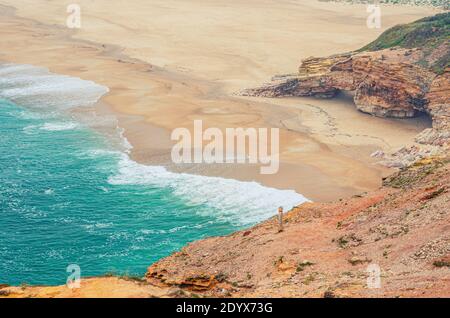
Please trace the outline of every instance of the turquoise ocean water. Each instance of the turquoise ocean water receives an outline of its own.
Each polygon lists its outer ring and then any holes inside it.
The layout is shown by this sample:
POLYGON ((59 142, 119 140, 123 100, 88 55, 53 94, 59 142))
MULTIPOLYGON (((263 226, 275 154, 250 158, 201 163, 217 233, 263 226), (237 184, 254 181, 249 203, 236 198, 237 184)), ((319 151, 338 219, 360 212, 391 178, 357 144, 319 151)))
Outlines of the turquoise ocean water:
POLYGON ((264 187, 258 184, 224 179, 172 173, 161 167, 144 166, 133 161, 128 157, 129 146, 123 138, 119 129, 98 129, 103 126, 111 127, 111 121, 103 122, 88 108, 108 90, 91 82, 49 73, 47 70, 25 65, 0 65, 0 283, 15 285, 23 283, 34 284, 64 284, 68 275, 66 269, 69 264, 80 265, 82 277, 110 273, 136 275, 143 275, 150 264, 180 248, 188 242, 212 235, 223 235, 255 223, 273 215, 278 205, 292 206, 306 199, 292 191, 283 191, 264 187), (83 116, 72 110, 77 107, 86 107, 83 116))

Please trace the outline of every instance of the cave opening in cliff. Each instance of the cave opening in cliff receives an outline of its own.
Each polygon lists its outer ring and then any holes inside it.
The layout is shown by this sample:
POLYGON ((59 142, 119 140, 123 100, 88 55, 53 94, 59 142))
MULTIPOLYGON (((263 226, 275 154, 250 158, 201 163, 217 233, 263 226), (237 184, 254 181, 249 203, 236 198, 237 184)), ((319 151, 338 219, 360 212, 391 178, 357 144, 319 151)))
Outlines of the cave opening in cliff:
MULTIPOLYGON (((422 111, 416 110, 412 117, 390 117, 392 116, 382 117, 380 115, 380 119, 393 121, 414 126, 421 129, 432 128, 432 119, 429 113, 422 111)), ((358 111, 369 116, 376 116, 357 109, 354 99, 356 91, 348 90, 340 90, 338 93, 337 98, 343 101, 349 105, 351 105, 358 111)))

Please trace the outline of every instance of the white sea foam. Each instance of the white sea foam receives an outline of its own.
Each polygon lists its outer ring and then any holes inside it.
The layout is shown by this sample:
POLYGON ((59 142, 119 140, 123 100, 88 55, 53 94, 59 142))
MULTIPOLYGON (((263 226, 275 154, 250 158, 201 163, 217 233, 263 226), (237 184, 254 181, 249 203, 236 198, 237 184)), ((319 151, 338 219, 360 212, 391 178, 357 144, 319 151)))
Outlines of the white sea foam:
POLYGON ((34 133, 34 132, 38 126, 36 125, 30 125, 28 126, 27 126, 22 129, 24 133, 29 135, 34 133))
POLYGON ((58 131, 73 130, 79 128, 79 124, 72 122, 58 122, 54 123, 46 123, 39 127, 39 129, 49 131, 58 131))
POLYGON ((248 225, 265 219, 274 215, 281 204, 286 210, 309 200, 292 190, 282 190, 266 187, 256 182, 245 182, 229 179, 171 172, 160 166, 147 166, 133 161, 124 153, 118 163, 118 174, 109 178, 109 183, 114 185, 135 184, 157 186, 171 189, 175 195, 184 199, 187 204, 208 206, 212 209, 199 209, 199 213, 207 214, 240 225, 248 225))
POLYGON ((94 105, 104 94, 108 92, 108 88, 90 81, 80 79, 80 78, 54 74, 43 68, 29 65, 2 64, 0 67, 0 97, 10 100, 18 104, 38 108, 69 109, 69 108, 94 105))
POLYGON ((50 112, 42 113, 32 112, 27 110, 23 110, 18 113, 17 112, 13 113, 11 113, 11 115, 20 117, 21 118, 27 120, 32 120, 47 119, 51 119, 55 118, 56 114, 50 112))
POLYGON ((119 133, 119 137, 120 137, 122 141, 121 144, 123 148, 124 148, 126 153, 130 153, 130 152, 133 148, 132 144, 128 141, 128 139, 124 136, 125 130, 122 128, 117 127, 117 129, 119 133))
POLYGON ((113 150, 109 150, 105 148, 106 149, 88 149, 90 150, 80 152, 79 155, 83 157, 93 158, 104 157, 120 157, 122 153, 119 151, 113 150))
POLYGON ((78 128, 81 126, 77 123, 73 122, 53 122, 49 123, 45 123, 41 125, 30 125, 23 128, 23 131, 28 134, 34 133, 38 130, 49 131, 60 131, 73 130, 78 128))
MULTIPOLYGON (((134 162, 129 158, 128 151, 133 147, 123 136, 123 129, 117 129, 118 134, 121 141, 120 150, 125 152, 111 151, 93 151, 88 154, 92 156, 105 155, 118 156, 118 172, 109 178, 109 183, 113 185, 140 184, 172 189, 174 195, 181 198, 188 204, 193 206, 200 205, 211 207, 211 209, 200 208, 197 212, 205 214, 240 225, 248 225, 275 215, 277 207, 281 205, 287 209, 309 200, 292 190, 280 190, 263 186, 255 182, 245 182, 217 177, 210 177, 181 173, 173 173, 160 166, 147 166, 134 162)), ((46 113, 51 112, 53 117, 55 111, 66 110, 74 107, 89 106, 97 102, 104 94, 108 92, 108 88, 92 82, 73 77, 53 74, 46 69, 29 65, 2 64, 0 68, 0 98, 8 99, 18 104, 32 108, 43 108, 46 113)), ((42 125, 25 127, 25 132, 41 129, 54 131, 71 129, 75 129, 79 126, 72 122, 49 122, 42 125)), ((83 121, 84 125, 95 128, 99 123, 98 118, 92 118, 92 125, 83 121)), ((103 118, 108 122, 112 120, 103 118)))

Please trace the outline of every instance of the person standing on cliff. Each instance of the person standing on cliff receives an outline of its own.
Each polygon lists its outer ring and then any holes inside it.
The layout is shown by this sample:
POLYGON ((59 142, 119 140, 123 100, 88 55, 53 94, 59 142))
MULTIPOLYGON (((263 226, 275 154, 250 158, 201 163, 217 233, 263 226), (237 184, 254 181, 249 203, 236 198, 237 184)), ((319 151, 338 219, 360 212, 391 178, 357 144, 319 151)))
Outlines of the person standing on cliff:
POLYGON ((283 230, 283 207, 279 207, 278 210, 278 219, 279 227, 278 232, 282 232, 283 230))

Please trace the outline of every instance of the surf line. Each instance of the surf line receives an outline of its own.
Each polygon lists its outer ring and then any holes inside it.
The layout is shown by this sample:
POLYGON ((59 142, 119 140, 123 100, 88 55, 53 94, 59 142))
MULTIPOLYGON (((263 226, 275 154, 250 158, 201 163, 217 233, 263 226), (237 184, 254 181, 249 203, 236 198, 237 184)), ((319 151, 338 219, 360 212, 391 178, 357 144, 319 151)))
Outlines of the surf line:
POLYGON ((221 129, 213 127, 203 130, 203 120, 194 120, 193 136, 188 128, 177 128, 172 131, 171 138, 172 141, 179 141, 172 147, 171 156, 172 161, 176 164, 181 164, 204 163, 211 164, 216 163, 261 164, 260 171, 261 174, 274 174, 278 172, 279 168, 279 128, 270 128, 270 144, 269 141, 269 128, 225 128, 225 136, 221 129))

